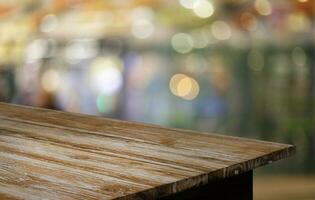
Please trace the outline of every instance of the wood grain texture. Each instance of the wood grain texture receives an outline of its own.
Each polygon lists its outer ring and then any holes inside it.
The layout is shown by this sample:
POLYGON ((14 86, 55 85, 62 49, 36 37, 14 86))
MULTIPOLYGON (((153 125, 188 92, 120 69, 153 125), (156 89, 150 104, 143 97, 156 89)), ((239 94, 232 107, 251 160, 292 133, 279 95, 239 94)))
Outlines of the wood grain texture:
POLYGON ((295 146, 206 133, 200 133, 193 131, 166 128, 158 126, 109 119, 92 116, 0 103, 0 199, 60 199, 64 200, 77 199, 101 199, 105 200, 114 199, 156 199, 213 181, 222 179, 246 172, 258 167, 289 156, 295 152, 295 146))

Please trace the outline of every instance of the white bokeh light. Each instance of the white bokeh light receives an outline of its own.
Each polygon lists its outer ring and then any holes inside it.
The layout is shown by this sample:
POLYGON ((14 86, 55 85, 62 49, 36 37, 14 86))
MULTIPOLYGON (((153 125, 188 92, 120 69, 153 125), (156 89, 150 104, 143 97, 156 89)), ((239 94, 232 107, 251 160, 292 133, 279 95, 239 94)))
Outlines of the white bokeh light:
POLYGON ((226 40, 230 38, 232 33, 231 30, 230 26, 225 22, 223 21, 215 21, 211 26, 211 31, 214 37, 219 40, 226 40))
POLYGON ((132 29, 131 31, 134 37, 141 39, 147 38, 151 36, 153 34, 154 30, 154 26, 151 21, 144 19, 138 19, 140 20, 136 20, 132 25, 132 29))
POLYGON ((171 40, 171 44, 173 48, 176 52, 184 54, 190 52, 193 48, 193 41, 190 35, 185 33, 178 33, 174 35, 171 40))
POLYGON ((213 15, 214 11, 214 7, 213 7, 212 3, 206 0, 198 0, 194 5, 193 10, 196 15, 197 16, 201 18, 207 18, 213 15))
POLYGON ((118 59, 119 58, 109 57, 100 58, 97 58, 91 66, 90 72, 90 76, 91 86, 99 93, 101 93, 107 95, 112 95, 118 91, 122 85, 123 82, 121 68, 121 64, 118 59))

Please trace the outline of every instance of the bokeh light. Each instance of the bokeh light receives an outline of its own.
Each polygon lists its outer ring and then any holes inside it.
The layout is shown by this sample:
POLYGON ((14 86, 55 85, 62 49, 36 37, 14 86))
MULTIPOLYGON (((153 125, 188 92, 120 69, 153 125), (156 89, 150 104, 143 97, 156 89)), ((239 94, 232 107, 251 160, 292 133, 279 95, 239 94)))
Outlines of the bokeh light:
POLYGON ((90 81, 92 85, 92 87, 96 89, 99 92, 107 95, 111 95, 115 93, 119 90, 122 85, 123 80, 122 79, 122 67, 120 62, 118 58, 114 57, 100 57, 95 60, 92 64, 90 70, 90 81))
POLYGON ((296 32, 306 32, 310 30, 312 26, 312 23, 304 13, 300 12, 296 12, 288 15, 286 23, 289 30, 296 32))
POLYGON ((95 56, 96 56, 97 52, 98 52, 97 45, 96 41, 93 39, 86 38, 84 39, 75 39, 70 41, 67 45, 65 51, 65 59, 68 63, 73 64, 75 64, 79 62, 84 59, 89 59, 95 56))
POLYGON ((270 15, 272 12, 272 7, 269 1, 267 0, 255 0, 255 7, 258 13, 265 16, 270 15))
POLYGON ((198 82, 194 79, 184 74, 175 74, 171 79, 169 84, 170 90, 174 95, 182 98, 187 100, 191 100, 197 97, 199 93, 199 86, 198 82))
POLYGON ((96 98, 96 105, 98 112, 105 114, 112 112, 115 107, 115 97, 106 95, 104 94, 99 94, 96 98))
POLYGON ((193 41, 190 35, 185 33, 178 33, 174 35, 171 40, 171 44, 173 48, 176 52, 184 54, 190 52, 193 48, 193 41))
POLYGON ((45 57, 46 47, 46 41, 43 39, 36 39, 29 43, 26 50, 26 58, 25 58, 27 62, 32 62, 40 59, 44 57, 45 57))
POLYGON ((176 74, 172 76, 170 80, 169 87, 171 91, 174 95, 177 95, 178 94, 177 89, 177 87, 180 81, 186 77, 186 75, 184 74, 176 74))
POLYGON ((152 34, 154 31, 154 25, 149 20, 143 19, 139 19, 135 21, 132 26, 132 33, 134 37, 141 39, 147 38, 152 35, 152 34))
POLYGON ((196 2, 200 0, 179 0, 180 4, 185 8, 189 9, 193 9, 196 2))
POLYGON ((55 92, 58 88, 60 84, 60 76, 57 71, 53 69, 48 69, 50 70, 45 71, 41 79, 41 85, 42 87, 45 91, 50 93, 55 92))
POLYGON ((131 28, 131 32, 134 37, 139 39, 143 39, 147 38, 153 34, 155 28, 153 23, 154 19, 154 11, 149 7, 143 6, 139 6, 135 8, 134 8, 131 13, 131 17, 132 23, 131 28))
POLYGON ((199 0, 194 4, 193 9, 193 10, 196 15, 197 16, 201 18, 207 18, 214 14, 214 9, 213 4, 206 0, 199 0))
POLYGON ((253 31, 257 30, 258 23, 256 18, 253 14, 249 12, 246 12, 241 15, 241 24, 243 27, 244 28, 249 31, 253 31))
POLYGON ((188 95, 192 88, 192 83, 189 77, 184 77, 184 78, 180 80, 178 84, 176 90, 177 88, 177 95, 181 97, 186 97, 184 96, 188 95))
POLYGON ((58 24, 58 20, 56 16, 57 15, 50 14, 48 15, 46 15, 42 20, 40 25, 40 29, 41 31, 46 33, 51 32, 55 30, 58 24))
POLYGON ((231 29, 229 25, 226 22, 222 21, 215 21, 211 26, 211 30, 214 37, 219 40, 226 40, 230 38, 232 33, 231 34, 231 29))

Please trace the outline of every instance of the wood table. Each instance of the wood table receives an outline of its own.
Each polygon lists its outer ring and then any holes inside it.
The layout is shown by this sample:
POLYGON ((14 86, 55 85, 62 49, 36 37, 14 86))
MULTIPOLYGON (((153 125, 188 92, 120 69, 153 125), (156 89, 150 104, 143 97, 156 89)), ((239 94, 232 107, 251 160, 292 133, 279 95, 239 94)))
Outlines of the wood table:
POLYGON ((37 108, 0 103, 0 199, 64 200, 79 199, 125 200, 178 199, 221 199, 226 200, 233 199, 252 200, 252 170, 260 166, 288 157, 295 152, 295 146, 249 139, 190 131, 104 118, 37 108))

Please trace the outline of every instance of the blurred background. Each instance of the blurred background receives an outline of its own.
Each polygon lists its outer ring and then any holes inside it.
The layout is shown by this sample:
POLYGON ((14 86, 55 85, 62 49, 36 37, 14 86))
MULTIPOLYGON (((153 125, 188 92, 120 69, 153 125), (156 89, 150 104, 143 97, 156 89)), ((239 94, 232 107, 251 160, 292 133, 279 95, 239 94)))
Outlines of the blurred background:
POLYGON ((167 126, 289 143, 297 145, 297 154, 292 158, 258 170, 255 175, 255 199, 315 200, 315 194, 315 38, 315 0, 172 0, 19 0, 0 0, 0 101, 36 106, 167 126))

